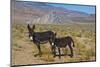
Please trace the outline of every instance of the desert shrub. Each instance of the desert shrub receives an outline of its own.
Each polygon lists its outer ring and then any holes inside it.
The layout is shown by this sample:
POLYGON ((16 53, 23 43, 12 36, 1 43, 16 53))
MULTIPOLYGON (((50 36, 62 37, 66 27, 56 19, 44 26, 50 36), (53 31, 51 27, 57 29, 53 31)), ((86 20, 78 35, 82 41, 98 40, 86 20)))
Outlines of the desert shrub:
POLYGON ((91 58, 91 57, 95 56, 95 52, 94 49, 87 49, 85 53, 86 57, 85 58, 86 60, 90 60, 91 58))
POLYGON ((79 32, 71 32, 72 35, 78 37, 82 37, 82 34, 79 32))
POLYGON ((14 43, 13 45, 18 48, 22 48, 22 46, 18 45, 20 44, 14 43))

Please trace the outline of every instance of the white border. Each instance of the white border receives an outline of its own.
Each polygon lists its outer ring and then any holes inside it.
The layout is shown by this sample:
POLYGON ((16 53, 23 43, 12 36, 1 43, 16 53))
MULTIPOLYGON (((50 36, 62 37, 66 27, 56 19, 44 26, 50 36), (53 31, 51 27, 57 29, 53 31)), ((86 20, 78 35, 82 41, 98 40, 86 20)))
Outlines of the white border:
POLYGON ((5 67, 9 66, 10 62, 10 4, 9 6, 10 1, 8 0, 4 0, 0 1, 0 67, 5 67))

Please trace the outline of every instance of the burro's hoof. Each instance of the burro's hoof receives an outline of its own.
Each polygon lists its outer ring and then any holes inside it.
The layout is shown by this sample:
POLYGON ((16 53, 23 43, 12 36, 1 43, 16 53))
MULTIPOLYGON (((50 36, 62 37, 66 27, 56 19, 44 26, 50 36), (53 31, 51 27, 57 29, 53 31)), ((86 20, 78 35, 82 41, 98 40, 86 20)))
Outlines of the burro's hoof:
POLYGON ((70 55, 71 58, 73 58, 73 55, 70 55))

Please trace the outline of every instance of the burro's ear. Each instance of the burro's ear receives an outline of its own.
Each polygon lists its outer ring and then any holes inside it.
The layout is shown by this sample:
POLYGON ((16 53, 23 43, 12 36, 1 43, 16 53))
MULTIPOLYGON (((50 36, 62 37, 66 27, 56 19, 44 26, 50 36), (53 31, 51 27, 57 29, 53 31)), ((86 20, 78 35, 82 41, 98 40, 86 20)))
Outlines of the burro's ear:
POLYGON ((31 29, 29 23, 27 26, 28 30, 30 30, 31 29))
POLYGON ((35 25, 33 25, 32 29, 35 29, 35 25))

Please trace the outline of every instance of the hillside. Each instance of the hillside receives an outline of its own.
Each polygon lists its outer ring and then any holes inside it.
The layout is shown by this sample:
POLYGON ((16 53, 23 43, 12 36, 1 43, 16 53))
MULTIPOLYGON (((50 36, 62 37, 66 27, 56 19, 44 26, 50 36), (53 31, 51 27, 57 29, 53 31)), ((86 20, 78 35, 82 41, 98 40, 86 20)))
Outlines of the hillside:
POLYGON ((89 14, 82 12, 74 11, 70 10, 60 7, 55 7, 51 5, 50 5, 47 3, 34 2, 24 1, 25 2, 18 1, 14 2, 16 1, 12 1, 12 5, 11 9, 12 13, 12 21, 22 21, 22 23, 26 23, 28 21, 30 23, 45 24, 50 24, 54 23, 57 24, 72 23, 80 22, 84 22, 88 23, 87 22, 91 23, 95 22, 95 14, 89 14))

